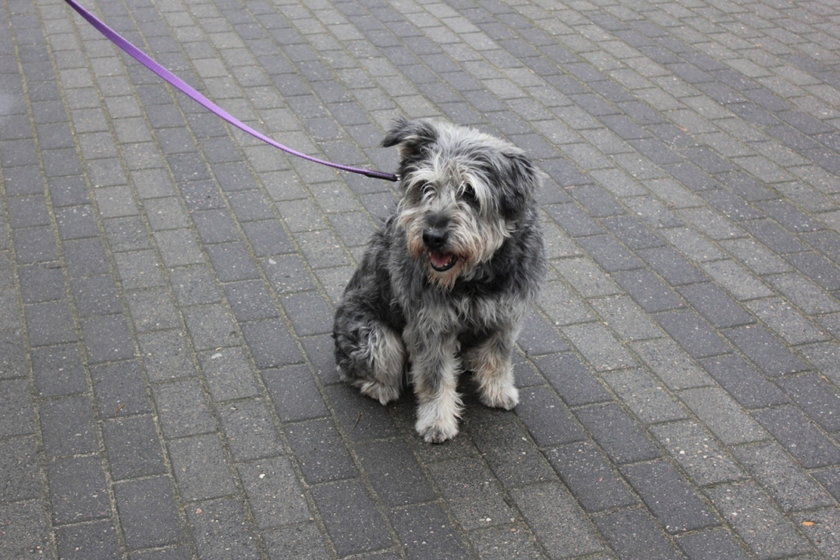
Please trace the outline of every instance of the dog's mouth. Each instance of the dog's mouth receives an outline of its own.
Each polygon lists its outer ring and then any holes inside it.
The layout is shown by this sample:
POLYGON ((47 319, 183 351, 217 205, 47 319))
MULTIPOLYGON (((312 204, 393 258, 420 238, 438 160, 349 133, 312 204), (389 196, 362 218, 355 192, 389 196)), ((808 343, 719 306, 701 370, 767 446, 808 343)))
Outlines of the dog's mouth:
POLYGON ((429 251, 428 254, 430 265, 436 272, 444 272, 449 270, 454 267, 458 260, 458 256, 452 253, 442 253, 433 251, 429 251))

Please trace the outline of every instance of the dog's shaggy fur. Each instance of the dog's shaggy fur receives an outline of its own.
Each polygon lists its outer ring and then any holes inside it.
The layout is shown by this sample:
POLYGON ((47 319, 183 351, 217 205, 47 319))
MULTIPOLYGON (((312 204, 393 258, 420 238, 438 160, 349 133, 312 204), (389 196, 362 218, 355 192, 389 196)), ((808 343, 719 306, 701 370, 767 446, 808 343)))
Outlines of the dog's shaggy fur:
POLYGON ((400 200, 396 211, 373 237, 361 263, 346 288, 335 317, 334 330, 336 360, 341 377, 383 404, 398 398, 406 380, 412 384, 418 400, 417 432, 428 442, 441 442, 456 436, 462 403, 456 388, 460 372, 465 369, 473 373, 480 400, 486 406, 511 409, 518 404, 518 392, 514 385, 511 355, 528 302, 535 298, 544 270, 543 242, 532 195, 539 184, 537 170, 521 150, 503 141, 471 129, 438 122, 398 120, 382 142, 385 147, 400 146, 400 200))

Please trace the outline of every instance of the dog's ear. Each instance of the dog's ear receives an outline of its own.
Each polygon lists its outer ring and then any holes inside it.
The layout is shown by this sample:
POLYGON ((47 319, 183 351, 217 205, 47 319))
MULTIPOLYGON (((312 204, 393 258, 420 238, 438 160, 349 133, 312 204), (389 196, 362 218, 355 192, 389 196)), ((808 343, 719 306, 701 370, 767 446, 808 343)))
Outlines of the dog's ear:
POLYGON ((399 117, 386 135, 382 143, 383 147, 391 147, 399 144, 401 156, 405 157, 417 151, 423 146, 433 142, 437 139, 438 134, 436 126, 429 121, 419 120, 410 121, 399 117))
POLYGON ((523 213, 530 202, 539 183, 539 173, 529 158, 521 152, 517 150, 503 153, 505 164, 500 174, 503 183, 500 204, 500 211, 503 217, 509 220, 515 220, 523 213))

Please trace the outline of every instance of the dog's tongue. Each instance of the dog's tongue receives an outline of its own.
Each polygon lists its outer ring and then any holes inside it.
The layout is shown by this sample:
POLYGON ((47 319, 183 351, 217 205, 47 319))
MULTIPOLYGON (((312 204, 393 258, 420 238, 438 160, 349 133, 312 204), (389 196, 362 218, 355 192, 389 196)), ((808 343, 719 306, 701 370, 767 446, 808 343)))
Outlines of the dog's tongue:
POLYGON ((439 271, 444 271, 454 266, 457 257, 450 253, 444 253, 430 252, 429 255, 430 262, 433 268, 439 271))

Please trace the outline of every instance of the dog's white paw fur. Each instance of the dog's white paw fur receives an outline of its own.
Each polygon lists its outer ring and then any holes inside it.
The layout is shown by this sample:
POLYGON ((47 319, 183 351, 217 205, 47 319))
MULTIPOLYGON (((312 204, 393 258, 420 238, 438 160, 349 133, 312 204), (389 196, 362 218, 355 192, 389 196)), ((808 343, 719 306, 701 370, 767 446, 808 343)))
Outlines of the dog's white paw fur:
POLYGON ((453 438, 458 434, 458 420, 461 411, 460 398, 456 395, 452 398, 439 398, 420 404, 417 411, 418 417, 415 427, 419 435, 428 443, 440 443, 453 438))
POLYGON ((359 388, 361 393, 378 401, 383 405, 398 399, 400 395, 400 389, 377 382, 378 381, 369 380, 361 384, 359 388))
POLYGON ((493 408, 499 408, 507 410, 513 409, 519 402, 519 392, 512 382, 500 380, 484 384, 479 391, 479 400, 486 406, 493 408))

